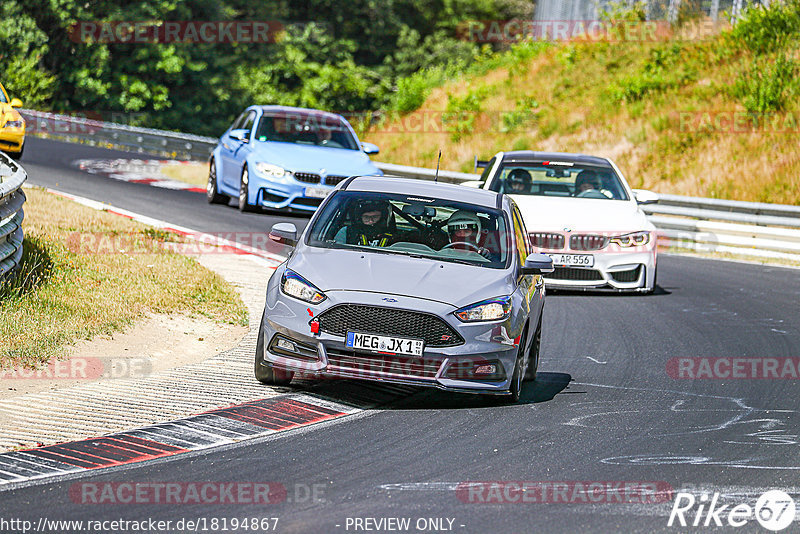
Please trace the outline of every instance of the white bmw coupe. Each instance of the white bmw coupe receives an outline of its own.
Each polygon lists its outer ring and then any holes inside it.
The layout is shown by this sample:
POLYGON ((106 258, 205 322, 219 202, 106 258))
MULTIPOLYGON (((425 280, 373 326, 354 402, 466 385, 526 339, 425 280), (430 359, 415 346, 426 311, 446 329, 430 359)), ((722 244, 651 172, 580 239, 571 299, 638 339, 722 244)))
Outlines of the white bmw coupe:
POLYGON ((627 291, 651 293, 655 290, 657 277, 657 237, 654 225, 649 221, 638 205, 658 202, 657 194, 644 190, 632 190, 615 164, 609 159, 578 154, 515 151, 498 153, 488 162, 475 162, 484 169, 480 181, 465 184, 511 195, 520 208, 534 251, 548 254, 554 260, 555 272, 546 276, 548 287, 559 289, 627 291))

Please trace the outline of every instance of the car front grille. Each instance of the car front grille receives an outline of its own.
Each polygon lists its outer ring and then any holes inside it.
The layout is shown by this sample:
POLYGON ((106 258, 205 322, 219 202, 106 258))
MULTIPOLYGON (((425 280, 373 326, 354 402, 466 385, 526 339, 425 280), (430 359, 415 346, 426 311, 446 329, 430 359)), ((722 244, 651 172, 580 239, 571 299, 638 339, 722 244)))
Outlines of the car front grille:
POLYGON ((334 349, 327 349, 328 367, 334 367, 339 369, 366 375, 377 373, 388 374, 420 378, 435 378, 442 361, 422 357, 406 356, 372 355, 363 354, 348 350, 334 349))
POLYGON ((611 272, 610 275, 614 280, 621 283, 625 283, 636 282, 639 278, 642 267, 641 264, 634 269, 623 271, 611 272))
POLYGON ((294 175, 295 179, 301 182, 306 183, 315 184, 319 184, 321 180, 321 176, 319 174, 300 172, 296 172, 294 175))
POLYGON ((569 267, 555 267, 554 272, 545 276, 547 278, 557 280, 595 281, 599 281, 603 280, 602 275, 597 271, 593 269, 585 269, 569 267))
POLYGON ((347 178, 347 176, 331 175, 325 177, 325 184, 330 185, 336 185, 347 178))
POLYGON ((565 244, 565 238, 563 234, 555 233, 538 233, 534 232, 529 234, 530 235, 531 243, 534 247, 551 250, 562 249, 565 244))
POLYGON ((570 236, 570 249, 578 251, 591 251, 603 249, 609 244, 609 238, 601 235, 581 234, 570 236))
POLYGON ((350 331, 417 339, 424 339, 426 346, 433 347, 449 347, 463 344, 464 340, 453 328, 440 318, 431 314, 413 311, 364 305, 345 304, 332 307, 318 316, 321 331, 338 336, 344 336, 350 331))

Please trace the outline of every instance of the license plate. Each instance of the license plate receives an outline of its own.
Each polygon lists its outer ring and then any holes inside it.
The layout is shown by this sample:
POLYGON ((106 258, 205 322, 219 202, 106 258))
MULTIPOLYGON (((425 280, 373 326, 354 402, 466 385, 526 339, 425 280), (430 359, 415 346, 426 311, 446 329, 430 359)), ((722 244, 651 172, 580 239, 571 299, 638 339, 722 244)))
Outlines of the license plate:
POLYGON ((313 198, 325 198, 332 190, 326 188, 316 187, 305 187, 305 196, 313 198))
POLYGON ((346 346, 352 348, 380 352, 386 352, 396 354, 419 356, 423 356, 424 344, 424 340, 384 336, 354 332, 347 332, 346 346))
POLYGON ((548 254, 553 261, 554 265, 566 266, 589 267, 593 267, 594 263, 594 259, 593 255, 562 254, 548 254))

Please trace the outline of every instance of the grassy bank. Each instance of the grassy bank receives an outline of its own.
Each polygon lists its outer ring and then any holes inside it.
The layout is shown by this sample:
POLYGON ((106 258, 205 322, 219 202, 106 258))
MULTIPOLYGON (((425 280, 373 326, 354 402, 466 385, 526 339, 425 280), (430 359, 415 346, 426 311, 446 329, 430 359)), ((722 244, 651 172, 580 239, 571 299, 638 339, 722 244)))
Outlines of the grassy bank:
POLYGON ((382 147, 381 160, 393 163, 434 167, 438 150, 442 149, 442 168, 472 172, 473 155, 484 159, 501 150, 523 149, 588 153, 615 158, 633 186, 649 188, 659 192, 731 199, 792 204, 800 203, 800 2, 794 0, 767 10, 755 9, 734 28, 711 28, 703 21, 691 21, 668 36, 636 42, 566 42, 558 44, 522 43, 506 54, 501 66, 479 75, 466 74, 426 92, 427 96, 416 111, 392 117, 366 134, 366 139, 382 147))
POLYGON ((24 255, 20 271, 14 280, 0 285, 0 368, 21 365, 33 366, 58 356, 62 346, 78 339, 88 339, 100 334, 111 334, 124 328, 147 313, 177 313, 206 316, 222 323, 246 324, 246 310, 234 288, 191 258, 159 250, 158 242, 178 237, 108 213, 96 211, 34 188, 26 191, 24 255), (137 243, 136 249, 126 247, 125 243, 137 243))

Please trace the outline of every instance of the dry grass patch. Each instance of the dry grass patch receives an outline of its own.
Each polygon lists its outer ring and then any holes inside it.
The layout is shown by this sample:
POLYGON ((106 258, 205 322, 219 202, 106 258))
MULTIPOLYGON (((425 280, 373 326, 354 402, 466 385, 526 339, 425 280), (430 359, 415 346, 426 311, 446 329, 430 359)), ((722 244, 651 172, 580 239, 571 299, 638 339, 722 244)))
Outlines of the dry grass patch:
POLYGON ((180 240, 177 236, 107 213, 94 210, 36 189, 30 189, 25 207, 25 253, 20 271, 15 280, 0 287, 0 367, 35 366, 59 355, 61 347, 74 341, 119 331, 147 313, 181 313, 208 317, 220 323, 247 325, 247 312, 236 290, 217 275, 200 266, 194 259, 169 252, 152 252, 159 250, 158 243, 165 240, 180 240), (105 236, 114 244, 135 238, 148 253, 122 253, 118 246, 113 253, 91 253, 76 246, 82 236, 105 236))

